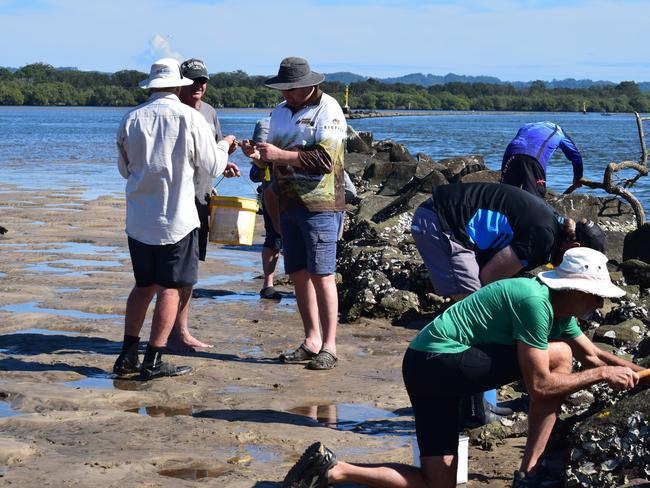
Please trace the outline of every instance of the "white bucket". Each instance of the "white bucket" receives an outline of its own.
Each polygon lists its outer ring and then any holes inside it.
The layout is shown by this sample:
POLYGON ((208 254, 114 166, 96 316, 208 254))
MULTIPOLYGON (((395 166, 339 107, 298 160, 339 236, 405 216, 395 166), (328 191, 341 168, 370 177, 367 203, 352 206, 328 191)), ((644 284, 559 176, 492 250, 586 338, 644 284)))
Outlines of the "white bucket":
MULTIPOLYGON (((469 438, 463 435, 459 435, 458 456, 457 474, 456 479, 457 484, 465 484, 468 480, 468 448, 469 438)), ((413 463, 416 467, 420 467, 420 455, 419 448, 416 437, 412 437, 413 455, 413 463)))
POLYGON ((252 245, 254 234, 256 213, 258 209, 257 201, 249 198, 221 196, 212 195, 209 204, 210 225, 209 236, 210 242, 235 245, 252 245))

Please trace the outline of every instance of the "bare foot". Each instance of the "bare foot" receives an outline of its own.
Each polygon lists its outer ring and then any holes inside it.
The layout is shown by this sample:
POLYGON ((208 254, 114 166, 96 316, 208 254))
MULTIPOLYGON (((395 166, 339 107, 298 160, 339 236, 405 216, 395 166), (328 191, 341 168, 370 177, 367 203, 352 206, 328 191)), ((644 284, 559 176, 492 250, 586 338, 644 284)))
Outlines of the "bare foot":
POLYGON ((191 352, 195 351, 195 348, 210 348, 215 347, 211 344, 205 343, 195 338, 188 332, 181 337, 178 337, 170 335, 168 339, 166 347, 171 351, 182 352, 191 352))

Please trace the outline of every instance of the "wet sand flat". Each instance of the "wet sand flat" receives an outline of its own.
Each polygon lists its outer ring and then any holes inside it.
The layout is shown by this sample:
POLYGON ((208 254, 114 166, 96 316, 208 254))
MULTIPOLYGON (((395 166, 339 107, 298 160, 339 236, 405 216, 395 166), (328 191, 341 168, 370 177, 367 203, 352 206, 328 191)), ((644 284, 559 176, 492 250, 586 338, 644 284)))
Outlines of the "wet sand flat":
MULTIPOLYGON (((29 192, 0 184, 0 224, 10 229, 0 240, 0 486, 38 487, 42 486, 171 487, 195 486, 234 487, 275 487, 308 444, 321 439, 343 459, 355 462, 411 462, 414 429, 408 399, 400 376, 403 352, 416 332, 376 319, 341 325, 338 332, 339 365, 330 372, 307 371, 302 365, 284 365, 275 360, 279 353, 300 344, 302 328, 294 298, 275 302, 258 300, 261 249, 210 245, 207 263, 201 263, 199 285, 203 296, 192 301, 191 329, 197 337, 216 346, 196 353, 168 357, 174 364, 190 364, 196 371, 191 375, 143 383, 112 378, 111 367, 121 347, 124 307, 133 281, 124 231, 124 200, 110 196, 88 201, 75 191, 29 192)), ((520 457, 524 439, 515 439, 490 454, 470 447, 469 486, 507 486, 520 457)), ((145 342, 149 334, 150 310, 142 335, 145 342)), ((262 223, 258 220, 256 242, 261 242, 262 223)))

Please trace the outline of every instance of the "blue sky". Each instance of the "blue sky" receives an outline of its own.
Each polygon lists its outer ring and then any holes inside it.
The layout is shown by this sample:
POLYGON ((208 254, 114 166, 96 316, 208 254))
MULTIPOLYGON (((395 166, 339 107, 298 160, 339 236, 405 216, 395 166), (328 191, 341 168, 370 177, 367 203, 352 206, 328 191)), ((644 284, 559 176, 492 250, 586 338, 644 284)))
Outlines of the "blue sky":
POLYGON ((205 60, 210 72, 243 70, 250 74, 273 75, 282 57, 294 55, 308 58, 314 70, 324 72, 349 71, 368 76, 387 77, 417 72, 439 74, 488 75, 511 81, 546 80, 568 78, 620 81, 650 81, 650 54, 647 22, 650 17, 650 1, 644 0, 350 0, 254 1, 237 0, 0 0, 0 66, 19 67, 32 62, 44 62, 57 66, 75 66, 80 69, 113 72, 124 68, 147 71, 152 61, 161 57, 198 58, 205 60))

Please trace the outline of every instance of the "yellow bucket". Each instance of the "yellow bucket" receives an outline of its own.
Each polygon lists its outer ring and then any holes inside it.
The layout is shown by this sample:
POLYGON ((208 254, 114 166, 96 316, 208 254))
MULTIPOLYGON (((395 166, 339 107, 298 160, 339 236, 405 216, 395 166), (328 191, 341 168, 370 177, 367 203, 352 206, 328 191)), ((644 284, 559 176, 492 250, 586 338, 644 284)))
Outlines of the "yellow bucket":
POLYGON ((220 196, 213 195, 210 199, 209 206, 210 223, 209 228, 209 242, 234 245, 252 245, 253 241, 256 215, 258 210, 258 205, 255 199, 238 197, 220 196))

